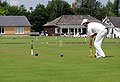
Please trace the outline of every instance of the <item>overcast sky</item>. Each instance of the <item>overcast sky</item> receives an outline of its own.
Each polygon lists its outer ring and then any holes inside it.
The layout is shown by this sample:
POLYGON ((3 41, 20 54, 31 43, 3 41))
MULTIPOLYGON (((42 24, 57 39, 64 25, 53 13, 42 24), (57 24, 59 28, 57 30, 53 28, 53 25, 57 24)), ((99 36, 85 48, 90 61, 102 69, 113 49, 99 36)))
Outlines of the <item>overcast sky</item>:
MULTIPOLYGON (((45 5, 45 6, 49 3, 47 2, 52 0, 4 0, 2 1, 6 1, 11 5, 18 5, 16 6, 24 5, 27 10, 30 8, 28 7, 32 7, 35 8, 37 4, 40 4, 38 3, 45 5)), ((108 0, 97 0, 99 1, 103 4, 105 5, 106 4, 108 0)), ((72 2, 76 1, 74 0, 64 0, 66 1, 70 4, 72 4, 72 2)), ((112 3, 114 0, 111 0, 112 3)))

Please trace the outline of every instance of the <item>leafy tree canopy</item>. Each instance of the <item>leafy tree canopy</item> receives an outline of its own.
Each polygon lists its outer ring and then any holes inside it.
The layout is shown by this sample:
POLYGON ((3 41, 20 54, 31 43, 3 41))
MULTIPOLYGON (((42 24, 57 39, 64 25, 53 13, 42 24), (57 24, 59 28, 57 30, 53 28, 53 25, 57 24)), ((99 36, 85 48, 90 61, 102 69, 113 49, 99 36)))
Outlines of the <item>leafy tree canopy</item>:
POLYGON ((52 20, 62 15, 68 15, 73 14, 73 12, 70 4, 63 0, 51 0, 53 1, 49 1, 47 7, 46 7, 48 14, 49 12, 49 16, 50 18, 48 19, 52 20))
POLYGON ((47 11, 44 5, 40 4, 38 4, 35 10, 30 14, 29 19, 32 25, 33 25, 33 29, 34 31, 38 31, 43 30, 43 26, 46 22, 47 23, 49 16, 48 18, 48 13, 46 13, 47 11))

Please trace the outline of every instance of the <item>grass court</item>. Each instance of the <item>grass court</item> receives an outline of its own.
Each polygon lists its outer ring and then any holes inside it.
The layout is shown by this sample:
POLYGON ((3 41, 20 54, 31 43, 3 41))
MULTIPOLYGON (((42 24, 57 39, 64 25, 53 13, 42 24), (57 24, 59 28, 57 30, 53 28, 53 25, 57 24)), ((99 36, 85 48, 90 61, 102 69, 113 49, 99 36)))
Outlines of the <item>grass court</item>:
MULTIPOLYGON (((107 57, 105 58, 89 58, 86 56, 90 55, 89 44, 89 39, 82 38, 62 37, 0 37, 0 82, 120 82, 120 39, 105 39, 105 40, 102 47, 107 57), (31 52, 30 43, 32 39, 34 43, 33 45, 34 49, 34 54, 38 52, 38 56, 31 56, 31 52), (59 57, 61 53, 63 53, 63 57, 59 57), (61 40, 64 43, 60 43, 61 40)), ((95 48, 93 48, 93 53, 95 53, 95 48)))

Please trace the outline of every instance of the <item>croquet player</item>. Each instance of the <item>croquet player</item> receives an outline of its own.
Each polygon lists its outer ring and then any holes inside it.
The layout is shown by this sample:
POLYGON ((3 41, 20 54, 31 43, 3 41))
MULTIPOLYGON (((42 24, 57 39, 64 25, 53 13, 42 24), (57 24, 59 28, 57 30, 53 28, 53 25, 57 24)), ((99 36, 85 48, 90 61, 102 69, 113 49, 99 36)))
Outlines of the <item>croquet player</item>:
POLYGON ((95 36, 96 36, 96 38, 94 42, 94 45, 96 49, 96 53, 95 54, 96 58, 104 58, 105 56, 105 54, 102 49, 101 46, 105 37, 107 33, 107 29, 106 28, 103 24, 96 22, 91 22, 87 19, 84 19, 81 24, 81 25, 85 25, 83 26, 87 27, 87 33, 89 37, 90 41, 90 47, 92 50, 92 41, 95 36))

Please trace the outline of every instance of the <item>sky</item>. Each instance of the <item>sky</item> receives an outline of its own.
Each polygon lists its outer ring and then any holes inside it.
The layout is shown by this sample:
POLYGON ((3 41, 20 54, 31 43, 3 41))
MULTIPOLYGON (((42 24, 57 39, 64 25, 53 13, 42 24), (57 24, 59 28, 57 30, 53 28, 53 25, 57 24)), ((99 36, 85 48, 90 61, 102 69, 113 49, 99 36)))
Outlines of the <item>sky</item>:
MULTIPOLYGON (((51 0, 4 0, 2 1, 6 1, 12 6, 17 6, 24 5, 27 10, 29 10, 29 7, 33 7, 34 10, 36 6, 38 6, 36 5, 40 3, 41 4, 45 5, 45 7, 48 3, 48 1, 53 1, 51 0)), ((103 4, 105 5, 106 4, 108 0, 97 0, 99 1, 103 4)), ((72 2, 76 1, 74 0, 64 0, 70 4, 72 4, 72 2)), ((112 2, 115 0, 110 0, 112 2)))

